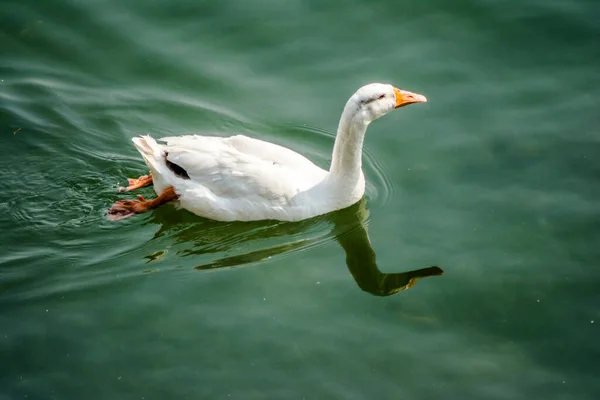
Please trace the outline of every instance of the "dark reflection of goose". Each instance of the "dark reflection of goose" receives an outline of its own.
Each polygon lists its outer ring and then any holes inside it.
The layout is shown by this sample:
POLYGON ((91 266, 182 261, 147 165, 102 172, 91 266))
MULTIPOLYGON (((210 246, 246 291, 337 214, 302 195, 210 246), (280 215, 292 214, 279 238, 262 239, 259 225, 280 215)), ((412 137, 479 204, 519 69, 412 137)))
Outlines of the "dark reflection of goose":
POLYGON ((162 209, 156 210, 152 215, 151 222, 161 226, 156 236, 168 235, 181 244, 193 244, 193 248, 181 251, 182 255, 191 255, 198 256, 204 254, 226 252, 236 245, 272 240, 276 238, 285 239, 285 243, 273 244, 241 254, 224 257, 196 267, 197 270, 237 267, 323 243, 332 238, 338 242, 346 253, 346 263, 359 288, 376 296, 388 296, 412 287, 418 279, 443 274, 442 269, 436 266, 396 273, 382 273, 377 266, 375 252, 371 246, 365 223, 368 213, 364 197, 361 201, 345 209, 319 217, 295 223, 272 221, 246 222, 236 222, 228 223, 204 220, 199 223, 197 217, 186 212, 173 213, 172 210, 162 209), (322 233, 324 224, 334 226, 327 233, 307 238, 307 233, 318 228, 322 233))

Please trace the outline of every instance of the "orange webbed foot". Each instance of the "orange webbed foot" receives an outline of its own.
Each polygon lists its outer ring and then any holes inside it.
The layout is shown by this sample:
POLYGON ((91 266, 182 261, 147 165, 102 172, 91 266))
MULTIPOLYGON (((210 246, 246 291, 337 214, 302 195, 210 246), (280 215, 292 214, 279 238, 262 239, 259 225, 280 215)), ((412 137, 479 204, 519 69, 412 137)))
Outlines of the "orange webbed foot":
POLYGON ((152 176, 151 174, 147 175, 143 175, 136 179, 132 178, 128 178, 128 186, 126 187, 119 187, 118 191, 121 192, 125 192, 137 189, 143 187, 151 185, 153 183, 152 176))
POLYGON ((116 201, 113 205, 105 214, 110 221, 115 221, 127 218, 135 214, 143 213, 151 210, 171 201, 177 200, 178 196, 173 187, 169 187, 156 198, 147 201, 142 195, 138 195, 138 200, 122 200, 116 201))
POLYGON ((115 221, 127 218, 133 215, 145 212, 149 210, 148 203, 142 195, 138 195, 138 200, 120 200, 115 202, 112 206, 106 213, 107 218, 112 221, 115 221))

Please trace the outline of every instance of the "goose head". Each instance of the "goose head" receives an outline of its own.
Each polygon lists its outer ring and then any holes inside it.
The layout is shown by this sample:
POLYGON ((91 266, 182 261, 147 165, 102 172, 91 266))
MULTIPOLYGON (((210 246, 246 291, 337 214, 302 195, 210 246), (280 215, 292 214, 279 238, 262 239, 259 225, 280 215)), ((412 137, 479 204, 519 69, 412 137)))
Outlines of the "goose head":
POLYGON ((346 108, 350 108, 352 114, 359 118, 367 124, 385 115, 394 109, 415 103, 423 102, 427 101, 426 97, 422 95, 399 89, 389 84, 373 83, 361 87, 348 101, 346 108))

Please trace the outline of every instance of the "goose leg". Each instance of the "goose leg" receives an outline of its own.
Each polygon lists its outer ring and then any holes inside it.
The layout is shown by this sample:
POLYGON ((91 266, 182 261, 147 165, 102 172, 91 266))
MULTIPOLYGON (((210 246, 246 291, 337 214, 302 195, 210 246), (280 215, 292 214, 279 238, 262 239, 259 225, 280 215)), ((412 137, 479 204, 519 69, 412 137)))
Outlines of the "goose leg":
POLYGON ((177 199, 178 195, 174 191, 173 187, 170 187, 154 199, 147 200, 142 196, 138 194, 138 200, 124 200, 116 201, 110 209, 106 213, 108 220, 115 221, 130 217, 132 215, 146 212, 158 207, 166 203, 177 199))
POLYGON ((143 175, 136 179, 128 178, 128 184, 130 184, 126 187, 119 187, 118 191, 121 192, 125 192, 137 189, 143 187, 151 185, 153 181, 151 173, 147 175, 143 175))

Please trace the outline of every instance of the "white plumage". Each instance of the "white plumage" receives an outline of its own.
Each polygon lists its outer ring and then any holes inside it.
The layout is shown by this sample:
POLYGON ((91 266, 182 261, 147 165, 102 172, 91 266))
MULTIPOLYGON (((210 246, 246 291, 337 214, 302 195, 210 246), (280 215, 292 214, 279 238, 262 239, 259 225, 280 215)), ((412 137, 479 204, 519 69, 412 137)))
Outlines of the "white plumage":
POLYGON ((182 207, 198 215, 221 221, 273 219, 280 220, 300 220, 315 207, 301 200, 327 176, 327 171, 323 170, 301 155, 281 146, 240 135, 226 138, 191 135, 159 139, 166 144, 159 144, 149 136, 134 138, 133 142, 142 155, 152 173, 155 191, 160 195, 169 185, 174 187, 182 207), (189 179, 177 175, 167 164, 165 159, 185 170, 189 179))
MULTIPOLYGON (((407 104, 426 101, 423 96, 400 90, 386 84, 370 84, 358 90, 348 101, 341 118, 334 148, 330 171, 322 170, 305 157, 285 147, 240 135, 225 138, 194 135, 162 138, 160 144, 150 136, 133 137, 134 145, 142 155, 151 172, 155 191, 159 195, 169 188, 173 188, 182 207, 200 216, 221 221, 244 221, 269 219, 289 221, 296 221, 312 217, 350 206, 360 200, 364 194, 365 182, 361 167, 363 138, 369 123, 394 109, 407 104)), ((115 207, 128 201, 116 202, 115 207)))

